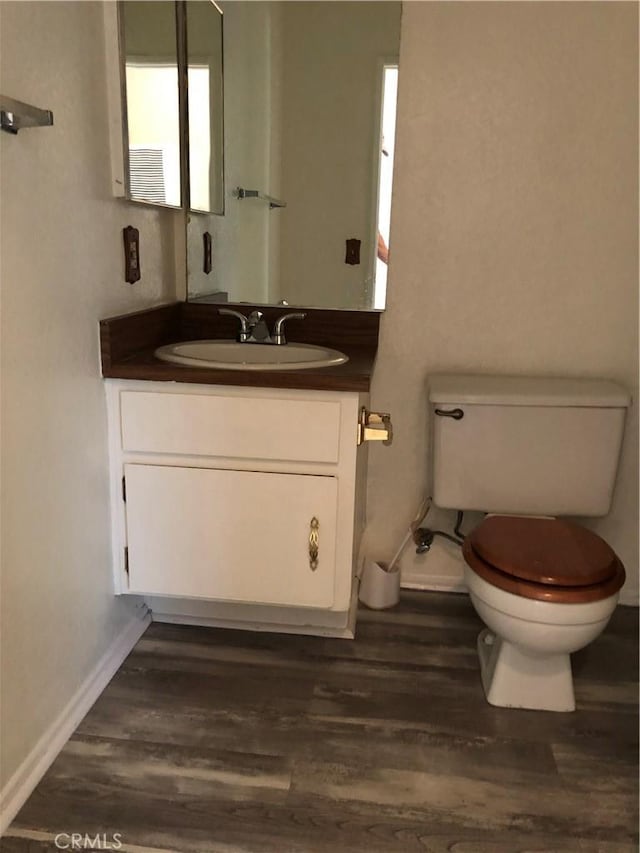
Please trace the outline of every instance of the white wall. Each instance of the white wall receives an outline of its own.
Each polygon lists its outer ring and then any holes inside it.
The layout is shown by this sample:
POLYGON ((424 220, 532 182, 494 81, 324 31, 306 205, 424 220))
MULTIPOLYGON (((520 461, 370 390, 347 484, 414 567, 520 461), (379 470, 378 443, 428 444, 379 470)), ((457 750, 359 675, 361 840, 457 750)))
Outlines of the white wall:
MULTIPOLYGON (((382 319, 381 340, 372 396, 373 404, 393 413, 395 439, 392 448, 371 448, 369 488, 369 548, 377 558, 389 558, 411 519, 426 487, 426 376, 435 371, 468 371, 547 375, 604 376, 620 381, 634 393, 613 509, 609 517, 593 524, 626 562, 629 576, 622 600, 638 600, 638 216, 638 127, 637 4, 627 3, 413 2, 403 5, 399 104, 388 307, 382 319)), ((442 556, 447 549, 437 546, 430 555, 417 558, 409 548, 403 561, 405 576, 429 578, 449 574, 453 583, 460 568, 442 556)), ((436 522, 451 523, 451 515, 435 515, 436 522)))
POLYGON ((23 130, 16 136, 0 133, 1 178, 2 368, 2 775, 5 782, 70 698, 132 614, 136 602, 112 597, 110 561, 105 402, 99 364, 98 319, 174 298, 172 213, 133 206, 111 198, 103 52, 102 6, 98 3, 3 2, 0 7, 2 92, 54 111, 54 127, 23 130), (142 280, 133 287, 123 281, 122 227, 130 224, 140 229, 142 280))

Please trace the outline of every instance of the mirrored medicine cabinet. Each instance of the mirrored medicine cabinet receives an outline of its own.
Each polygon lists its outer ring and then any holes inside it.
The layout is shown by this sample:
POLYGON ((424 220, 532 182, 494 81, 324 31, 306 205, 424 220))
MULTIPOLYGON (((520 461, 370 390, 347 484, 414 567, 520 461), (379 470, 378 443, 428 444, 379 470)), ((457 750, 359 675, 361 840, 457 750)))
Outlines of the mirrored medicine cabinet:
POLYGON ((125 194, 130 201, 181 208, 220 215, 224 213, 222 21, 222 11, 210 0, 187 0, 183 3, 164 0, 126 0, 118 4, 120 59, 122 90, 125 171, 125 194))
POLYGON ((398 78, 401 3, 382 0, 278 0, 214 2, 210 0, 127 0, 118 4, 127 196, 132 201, 182 208, 185 212, 187 281, 189 300, 368 310, 385 308, 398 78))

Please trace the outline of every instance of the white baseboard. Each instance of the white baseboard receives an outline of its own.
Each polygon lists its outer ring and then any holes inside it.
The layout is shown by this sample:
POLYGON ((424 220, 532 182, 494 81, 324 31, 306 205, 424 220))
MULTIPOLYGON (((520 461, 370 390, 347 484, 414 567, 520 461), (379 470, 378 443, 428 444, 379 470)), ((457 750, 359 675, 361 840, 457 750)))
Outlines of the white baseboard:
POLYGON ((151 620, 149 610, 141 608, 131 619, 83 682, 62 711, 44 733, 5 785, 0 793, 0 836, 4 833, 88 711, 102 692, 144 632, 151 620))
POLYGON ((268 623, 245 622, 234 620, 158 612, 154 611, 152 615, 153 622, 212 628, 219 628, 248 631, 262 633, 272 633, 335 638, 354 639, 354 629, 349 624, 343 628, 317 626, 313 625, 305 626, 292 625, 285 623, 268 623))
POLYGON ((428 553, 418 555, 412 551, 405 554, 401 561, 401 587, 406 589, 449 592, 466 592, 466 586, 464 580, 464 562, 459 546, 452 544, 446 540, 436 539, 428 553))
POLYGON ((462 582, 455 581, 446 576, 434 576, 430 577, 420 576, 409 577, 401 579, 401 588, 410 590, 467 593, 468 591, 466 585, 462 582))
POLYGON ((149 596, 144 600, 151 611, 153 622, 254 631, 353 639, 357 606, 358 579, 354 577, 348 609, 338 611, 307 608, 192 599, 149 596))
MULTIPOLYGON (((317 611, 311 615, 307 609, 307 615, 300 609, 289 608, 290 614, 295 614, 295 618, 266 621, 268 610, 276 608, 262 607, 262 619, 256 618, 254 606, 253 615, 249 616, 247 610, 236 611, 238 618, 232 618, 233 611, 221 609, 235 606, 216 603, 214 609, 211 602, 200 602, 188 600, 165 599, 169 607, 163 607, 163 598, 149 598, 146 603, 151 607, 152 621, 157 622, 270 633, 277 633, 335 638, 354 639, 358 601, 357 597, 359 581, 354 577, 350 602, 348 611, 335 613, 331 611, 317 611)), ((286 609, 278 608, 276 615, 286 614, 286 609)))

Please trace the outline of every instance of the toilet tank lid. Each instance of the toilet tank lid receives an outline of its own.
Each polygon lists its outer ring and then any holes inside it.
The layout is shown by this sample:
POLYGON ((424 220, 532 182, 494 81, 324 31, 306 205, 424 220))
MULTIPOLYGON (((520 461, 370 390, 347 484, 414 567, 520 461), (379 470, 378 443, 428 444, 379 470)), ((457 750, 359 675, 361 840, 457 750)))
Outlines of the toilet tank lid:
POLYGON ((625 408, 631 405, 631 396, 625 388, 609 380, 486 375, 456 374, 434 374, 428 380, 428 395, 430 403, 442 405, 468 404, 489 405, 625 408))

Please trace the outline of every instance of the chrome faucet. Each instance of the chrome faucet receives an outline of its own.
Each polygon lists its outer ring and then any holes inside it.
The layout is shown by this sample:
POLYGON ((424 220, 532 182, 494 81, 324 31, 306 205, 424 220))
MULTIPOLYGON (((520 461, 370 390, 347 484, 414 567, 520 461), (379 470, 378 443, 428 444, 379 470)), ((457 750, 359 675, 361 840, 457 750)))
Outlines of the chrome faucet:
POLYGON ((292 313, 287 313, 281 316, 275 321, 273 337, 273 343, 277 345, 282 345, 286 344, 286 338, 284 332, 284 323, 290 319, 303 319, 306 317, 306 313, 302 312, 290 312, 292 313))
POLYGON ((268 327, 261 311, 255 309, 247 316, 236 310, 224 308, 219 308, 218 314, 232 316, 239 319, 241 326, 236 340, 241 343, 256 343, 282 345, 287 344, 284 332, 284 323, 289 319, 305 319, 306 313, 300 312, 293 312, 282 315, 275 321, 273 338, 269 333, 268 327))
POLYGON ((237 337, 237 341, 242 343, 248 341, 250 336, 250 332, 247 317, 243 314, 241 312, 225 308, 220 308, 217 312, 221 315, 226 315, 235 317, 240 321, 241 327, 237 337))
POLYGON ((262 311, 254 310, 248 316, 247 321, 250 333, 249 341, 259 343, 273 343, 262 311))
POLYGON ((236 310, 224 308, 219 308, 218 314, 232 316, 238 319, 241 325, 240 330, 237 336, 237 341, 241 343, 273 343, 268 328, 261 311, 254 310, 247 316, 236 310))

